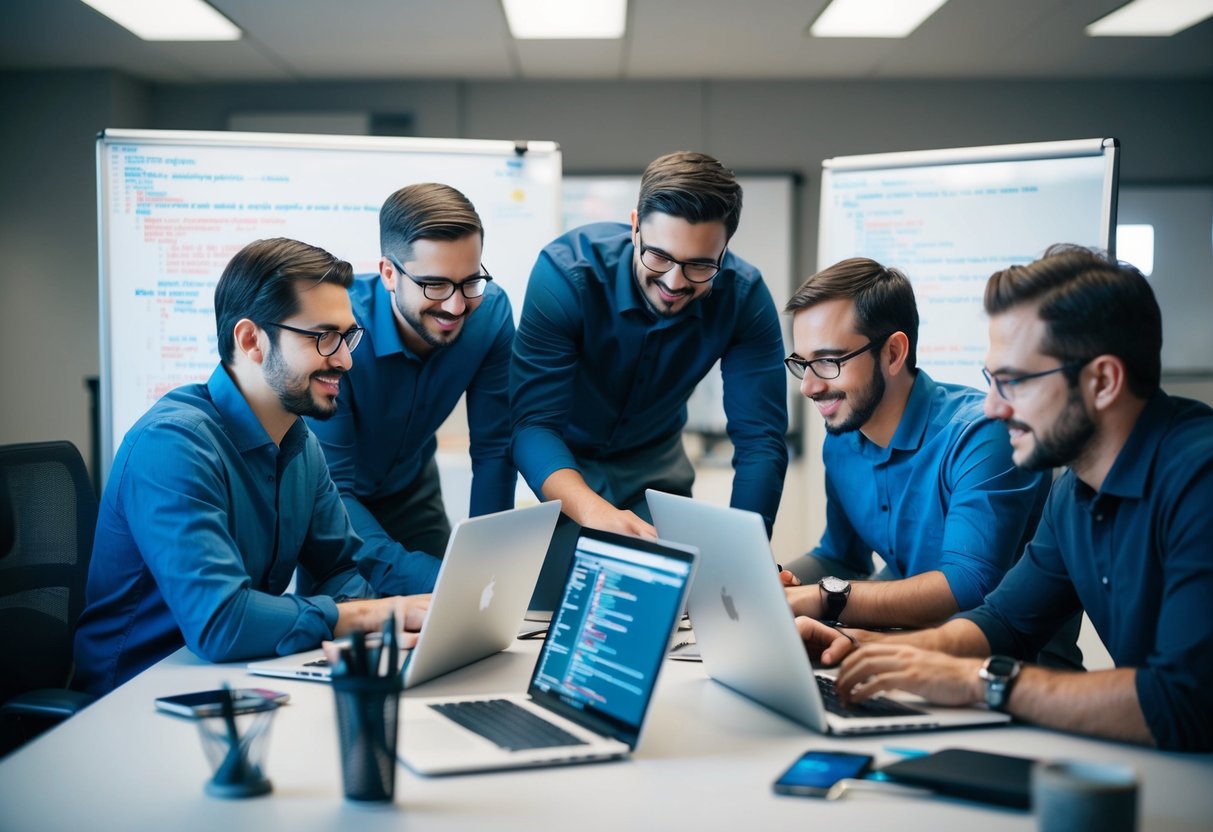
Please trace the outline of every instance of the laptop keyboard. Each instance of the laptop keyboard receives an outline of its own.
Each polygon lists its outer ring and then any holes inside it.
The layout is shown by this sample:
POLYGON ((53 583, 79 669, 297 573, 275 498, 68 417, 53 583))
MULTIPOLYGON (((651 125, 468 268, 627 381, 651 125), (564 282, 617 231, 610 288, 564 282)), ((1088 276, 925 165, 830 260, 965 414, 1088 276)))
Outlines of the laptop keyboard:
POLYGON ((834 678, 822 676, 815 676, 825 707, 829 712, 845 718, 863 717, 867 718, 876 717, 924 716, 925 712, 885 697, 878 697, 846 707, 839 701, 834 678))
POLYGON ((484 737, 503 749, 513 751, 571 745, 586 745, 584 741, 509 700, 497 699, 448 703, 433 703, 430 707, 462 726, 484 737))

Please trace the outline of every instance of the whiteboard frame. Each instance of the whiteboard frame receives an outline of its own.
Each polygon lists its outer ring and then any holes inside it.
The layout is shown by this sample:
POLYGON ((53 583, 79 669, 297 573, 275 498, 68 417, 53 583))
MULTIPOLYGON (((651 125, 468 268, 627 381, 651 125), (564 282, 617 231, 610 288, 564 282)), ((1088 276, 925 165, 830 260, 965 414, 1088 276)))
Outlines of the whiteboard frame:
MULTIPOLYGON (((479 155, 508 157, 512 155, 560 155, 560 145, 553 141, 531 141, 345 136, 302 134, 205 131, 106 129, 99 132, 95 143, 97 186, 99 329, 100 484, 105 487, 117 448, 113 434, 112 334, 113 328, 110 289, 108 204, 109 200, 108 180, 103 165, 107 145, 126 142, 171 146, 240 147, 322 150, 342 150, 479 155)), ((560 192, 556 187, 556 216, 560 213, 560 192)))

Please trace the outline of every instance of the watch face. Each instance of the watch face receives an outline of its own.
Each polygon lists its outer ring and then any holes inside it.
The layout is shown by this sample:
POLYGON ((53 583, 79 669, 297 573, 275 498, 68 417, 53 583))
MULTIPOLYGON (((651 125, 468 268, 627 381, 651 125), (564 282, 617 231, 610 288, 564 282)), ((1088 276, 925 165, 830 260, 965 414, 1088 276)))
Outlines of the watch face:
POLYGON ((1017 662, 1013 659, 1005 656, 991 656, 987 664, 987 670, 990 675, 998 677, 1007 677, 1011 675, 1017 662))
POLYGON ((821 579, 821 586, 826 592, 833 593, 841 593, 849 590, 849 582, 843 579, 832 576, 821 579))

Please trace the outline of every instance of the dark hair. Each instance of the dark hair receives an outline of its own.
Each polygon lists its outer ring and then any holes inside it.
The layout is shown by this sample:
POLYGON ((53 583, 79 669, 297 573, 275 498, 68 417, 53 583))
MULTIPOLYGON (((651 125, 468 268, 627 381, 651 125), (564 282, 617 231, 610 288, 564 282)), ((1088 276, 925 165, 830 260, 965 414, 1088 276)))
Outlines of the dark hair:
POLYGON ((637 211, 641 223, 650 213, 657 212, 683 219, 692 224, 708 221, 720 221, 724 223, 728 238, 732 238, 739 223, 742 204, 742 190, 734 174, 713 157, 699 152, 682 151, 665 155, 650 163, 642 175, 637 211))
MULTIPOLYGON (((350 287, 353 281, 353 271, 350 264, 317 247, 286 238, 274 238, 255 241, 247 245, 233 257, 224 270, 216 287, 214 300, 219 352, 223 363, 231 363, 235 353, 234 326, 239 320, 247 318, 261 325, 281 321, 295 314, 300 306, 296 282, 306 282, 303 291, 324 282, 350 287)), ((271 343, 277 343, 277 328, 268 328, 271 343)))
POLYGON ((411 259, 413 244, 420 239, 454 241, 476 232, 483 241, 483 225, 474 207, 464 194, 449 186, 436 183, 421 183, 404 187, 389 196, 382 206, 379 219, 381 253, 395 257, 400 263, 411 259))
POLYGON ((851 258, 839 262, 809 277, 787 302, 784 312, 793 313, 828 300, 849 299, 853 301, 859 331, 871 341, 901 330, 908 339, 907 367, 915 371, 919 321, 914 293, 909 279, 898 269, 886 267, 868 258, 851 258))
MULTIPOLYGON (((991 275, 984 294, 985 310, 991 317, 1023 304, 1037 304, 1037 314, 1047 327, 1041 351, 1064 362, 1086 361, 1105 354, 1115 355, 1125 364, 1129 388, 1138 398, 1148 398, 1160 386, 1162 331, 1161 312, 1150 285, 1140 271, 1126 263, 1109 260, 1103 251, 1067 244, 1052 245, 1041 259, 1025 266, 1016 265, 991 275)), ((1080 368, 1067 374, 1075 384, 1080 368)))

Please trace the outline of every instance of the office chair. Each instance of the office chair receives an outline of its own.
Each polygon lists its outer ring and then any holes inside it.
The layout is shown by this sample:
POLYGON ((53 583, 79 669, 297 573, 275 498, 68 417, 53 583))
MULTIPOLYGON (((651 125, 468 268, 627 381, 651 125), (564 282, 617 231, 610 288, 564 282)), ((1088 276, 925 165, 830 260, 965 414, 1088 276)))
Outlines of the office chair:
POLYGON ((82 610, 99 504, 80 453, 72 443, 61 441, 0 446, 0 692, 0 755, 91 703, 94 697, 67 689, 73 669, 73 641, 76 622, 82 610))

